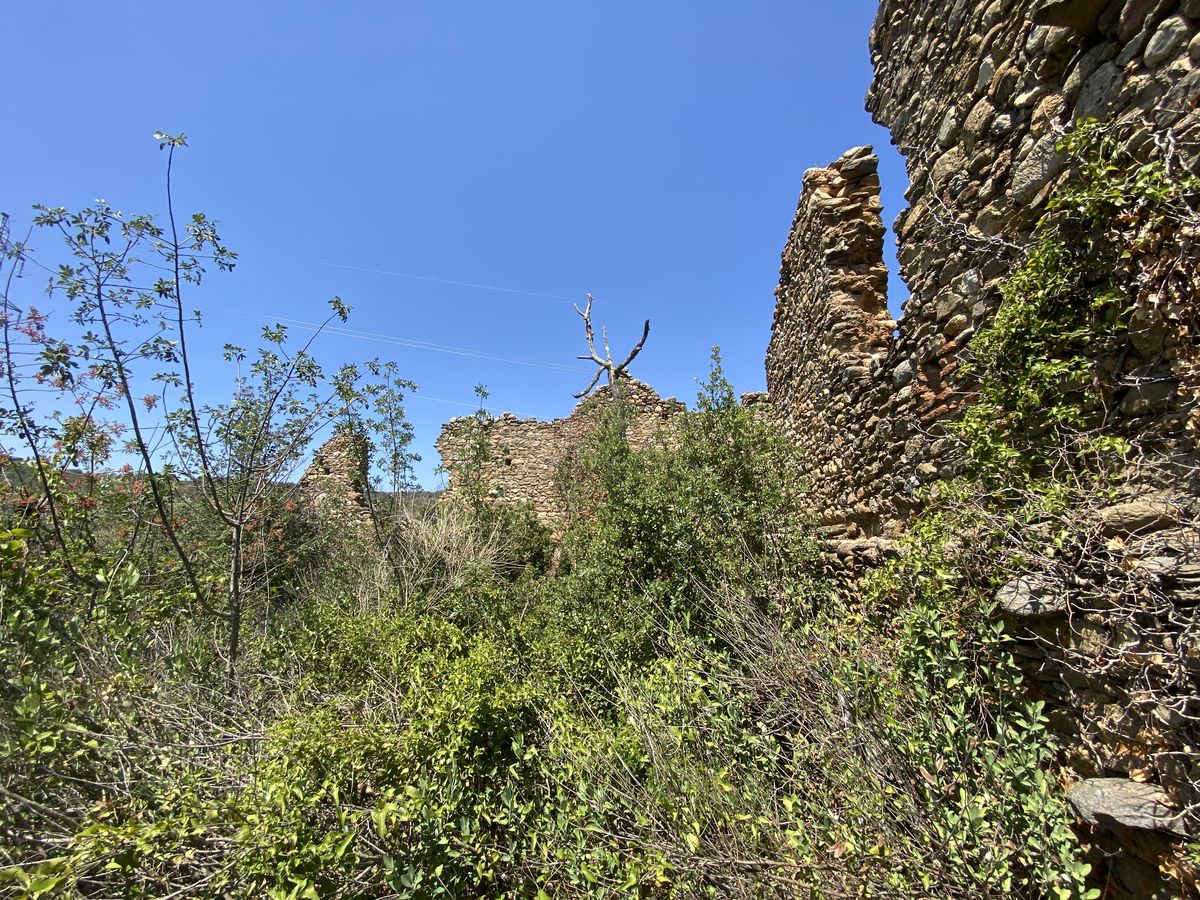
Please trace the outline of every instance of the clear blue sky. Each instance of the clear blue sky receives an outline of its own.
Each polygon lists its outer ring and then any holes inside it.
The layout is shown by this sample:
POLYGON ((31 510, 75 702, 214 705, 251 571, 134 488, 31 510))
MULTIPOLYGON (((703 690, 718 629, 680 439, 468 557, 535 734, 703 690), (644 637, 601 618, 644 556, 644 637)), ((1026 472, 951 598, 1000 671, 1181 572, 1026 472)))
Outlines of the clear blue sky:
MULTIPOLYGON (((22 235, 34 202, 74 208, 101 196, 127 212, 162 212, 164 158, 150 135, 185 132, 192 146, 179 158, 177 199, 183 213, 201 209, 220 220, 224 239, 242 258, 233 275, 213 275, 191 302, 205 310, 202 387, 217 401, 228 380, 215 349, 228 342, 248 344, 266 319, 318 320, 335 293, 353 307, 349 327, 381 339, 333 335, 323 338, 318 354, 327 365, 379 356, 395 360, 422 389, 409 403, 425 485, 436 485, 434 441, 441 423, 472 408, 474 384, 488 384, 492 408, 548 418, 567 414, 591 373, 573 357, 582 350, 581 328, 570 304, 591 291, 617 351, 628 349, 648 316, 653 330, 633 373, 668 394, 691 400, 713 344, 722 345, 728 375, 739 391, 762 389, 778 264, 806 167, 826 164, 850 146, 872 142, 881 154, 886 222, 901 209, 904 180, 900 159, 862 108, 870 73, 867 39, 876 3, 745 2, 469 3, 424 2, 83 3, 40 0, 7 5, 3 17, 7 84, 0 171, 0 203, 22 235)), ((48 235, 33 242, 47 260, 57 252, 48 235)), ((893 275, 893 312, 904 290, 893 275)))

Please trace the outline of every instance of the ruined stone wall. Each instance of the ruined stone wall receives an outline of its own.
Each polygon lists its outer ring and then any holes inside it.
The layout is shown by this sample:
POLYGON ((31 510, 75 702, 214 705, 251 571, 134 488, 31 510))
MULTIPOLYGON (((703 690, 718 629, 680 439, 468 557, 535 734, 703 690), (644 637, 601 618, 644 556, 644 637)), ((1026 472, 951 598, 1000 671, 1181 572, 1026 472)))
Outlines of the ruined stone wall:
MULTIPOLYGON (((1065 176, 1063 155, 1055 148, 1065 129, 1087 116, 1125 124, 1118 133, 1133 148, 1169 133, 1177 151, 1175 164, 1196 166, 1200 146, 1198 4, 1195 0, 958 0, 954 3, 884 0, 870 41, 876 74, 867 105, 906 157, 910 181, 907 208, 895 222, 902 274, 910 291, 897 344, 880 375, 899 385, 913 375, 915 409, 925 417, 935 412, 950 368, 975 331, 999 306, 998 284, 1010 270, 1050 194, 1065 176)), ((1143 367, 1169 361, 1170 350, 1152 339, 1132 349, 1139 358, 1125 361, 1131 389, 1153 374, 1143 367)), ((1124 412, 1138 414, 1137 404, 1130 400, 1124 412)))
MULTIPOLYGON (((482 462, 480 479, 490 497, 512 503, 530 503, 538 520, 552 530, 558 530, 565 515, 565 501, 557 477, 561 465, 585 446, 605 405, 612 401, 611 388, 603 387, 579 404, 567 418, 546 421, 519 418, 507 413, 485 423, 488 454, 482 462)), ((636 380, 626 378, 620 384, 621 395, 633 411, 627 426, 628 441, 636 448, 646 446, 685 406, 673 398, 662 399, 651 387, 636 380)), ((469 465, 478 425, 474 416, 454 418, 443 427, 436 446, 450 475, 447 491, 451 495, 460 490, 465 466, 469 465)))
MULTIPOLYGON (((1050 192, 1063 177, 1063 159, 1056 146, 1065 128, 1081 117, 1095 117, 1133 124, 1126 132, 1132 145, 1170 131, 1182 164, 1194 164, 1200 140, 1198 2, 1162 0, 960 0, 954 3, 884 0, 870 41, 877 74, 867 104, 908 160, 910 205, 895 222, 903 277, 911 293, 895 340, 885 310, 878 186, 868 147, 850 152, 829 168, 809 171, 782 262, 774 327, 767 359, 768 392, 786 428, 813 454, 807 469, 819 512, 830 536, 858 538, 897 530, 914 487, 937 477, 948 448, 936 425, 955 411, 966 393, 954 374, 970 337, 999 305, 998 283, 1010 271, 1050 192)), ((1131 388, 1154 382, 1151 413, 1161 414, 1173 398, 1180 409, 1194 397, 1173 397, 1150 367, 1165 361, 1163 344, 1151 340, 1129 364, 1131 388)), ((1144 388, 1125 407, 1136 414, 1144 388)))
POLYGON ((910 431, 894 412, 890 387, 878 377, 881 361, 888 356, 895 325, 887 311, 887 271, 883 261, 883 234, 877 161, 869 146, 849 151, 828 168, 807 171, 797 213, 783 255, 772 334, 766 361, 768 397, 785 431, 803 447, 799 474, 810 484, 812 505, 831 536, 859 538, 876 534, 895 518, 896 500, 906 488, 891 457, 893 449, 910 431), (861 413, 870 407, 879 411, 873 418, 861 413))
MULTIPOLYGON (((950 472, 955 456, 943 426, 971 396, 960 367, 974 335, 1000 305, 999 284, 1016 265, 1049 196, 1067 175, 1057 142, 1077 119, 1091 117, 1121 123, 1114 132, 1134 150, 1156 139, 1169 145, 1173 165, 1197 170, 1200 157, 1200 1, 1186 0, 883 0, 870 41, 876 75, 866 102, 907 160, 909 206, 895 222, 902 275, 910 292, 894 335, 884 310, 875 168, 866 149, 851 151, 827 169, 809 171, 783 259, 767 370, 769 399, 784 427, 809 453, 802 474, 811 481, 814 510, 842 565, 881 551, 916 508, 915 488, 950 472)), ((1097 860, 1110 897, 1174 896, 1196 888, 1179 837, 1196 831, 1200 778, 1195 607, 1200 574, 1200 496, 1188 420, 1197 416, 1194 346, 1160 322, 1137 327, 1117 364, 1121 377, 1111 416, 1133 441, 1135 464, 1111 506, 1086 512, 1094 521, 1079 560, 1006 584, 999 595, 1033 691, 1048 702, 1052 726, 1063 738, 1071 795, 1084 820, 1101 825, 1096 844, 1113 856, 1097 860), (1120 597, 1141 597, 1142 612, 1121 611, 1120 597)), ((1176 265, 1195 267, 1195 247, 1186 242, 1176 265)))
POLYGON ((335 529, 359 538, 373 533, 373 526, 367 499, 369 452, 367 438, 361 434, 336 434, 317 450, 312 462, 301 477, 299 487, 302 508, 315 527, 322 529, 335 529))

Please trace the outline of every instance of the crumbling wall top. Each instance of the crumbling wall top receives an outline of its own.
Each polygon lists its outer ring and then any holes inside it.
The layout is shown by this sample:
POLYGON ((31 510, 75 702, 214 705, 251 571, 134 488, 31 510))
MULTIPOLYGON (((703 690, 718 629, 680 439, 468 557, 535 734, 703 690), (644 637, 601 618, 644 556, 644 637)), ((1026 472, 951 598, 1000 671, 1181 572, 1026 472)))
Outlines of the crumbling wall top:
MULTIPOLYGON (((483 422, 488 451, 477 475, 492 498, 511 503, 530 503, 538 520, 553 530, 561 526, 565 516, 565 500, 557 480, 563 463, 585 446, 604 406, 612 401, 612 388, 604 385, 578 404, 568 417, 553 420, 523 419, 507 413, 483 422)), ((662 399, 651 386, 627 376, 619 384, 620 397, 633 411, 627 426, 627 438, 634 447, 646 446, 685 406, 674 398, 662 399)), ((471 415, 453 418, 444 427, 435 445, 449 474, 448 494, 455 495, 472 454, 472 443, 479 438, 480 419, 471 415)))

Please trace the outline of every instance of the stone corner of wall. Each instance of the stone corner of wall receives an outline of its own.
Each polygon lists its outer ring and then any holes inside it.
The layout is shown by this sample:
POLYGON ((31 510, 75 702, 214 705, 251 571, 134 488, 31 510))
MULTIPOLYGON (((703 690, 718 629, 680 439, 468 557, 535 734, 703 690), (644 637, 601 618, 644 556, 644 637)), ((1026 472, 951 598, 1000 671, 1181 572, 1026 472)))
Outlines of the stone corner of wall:
POLYGON ((346 432, 336 434, 320 446, 299 481, 298 488, 304 514, 314 522, 343 525, 357 534, 370 525, 370 512, 367 498, 369 471, 369 441, 365 434, 346 432))
POLYGON ((883 257, 883 228, 877 157, 869 145, 852 148, 827 167, 808 169, 791 231, 781 257, 781 273, 768 367, 772 356, 806 354, 812 356, 872 354, 888 346, 894 325, 887 311, 887 272, 883 257))

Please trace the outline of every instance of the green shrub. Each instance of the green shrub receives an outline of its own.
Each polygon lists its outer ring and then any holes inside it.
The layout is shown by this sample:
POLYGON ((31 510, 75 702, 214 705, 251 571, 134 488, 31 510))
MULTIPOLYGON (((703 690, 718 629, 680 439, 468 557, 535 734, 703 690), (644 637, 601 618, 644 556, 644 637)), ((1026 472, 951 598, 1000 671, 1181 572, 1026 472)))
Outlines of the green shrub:
POLYGON ((971 341, 967 373, 978 378, 978 397, 969 405, 956 429, 979 476, 998 482, 1048 474, 1061 476, 1125 446, 1115 435, 1101 436, 1110 423, 1113 392, 1122 385, 1121 356, 1131 327, 1156 319, 1175 328, 1196 328, 1192 312, 1195 284, 1175 284, 1176 278, 1163 278, 1162 297, 1143 289, 1151 274, 1142 268, 1188 219, 1195 220, 1200 202, 1200 177, 1171 168, 1163 157, 1139 163, 1120 144, 1113 127, 1092 120, 1081 122, 1061 143, 1075 177, 1052 197, 1023 261, 1003 282, 1001 308, 971 341))
MULTIPOLYGON (((159 541, 130 559, 120 520, 146 516, 147 485, 119 476, 73 487, 54 482, 64 537, 15 530, 0 537, 0 743, 4 780, 0 886, 31 896, 498 897, 1095 896, 1051 768, 1055 749, 1040 704, 1030 698, 990 601, 1001 575, 1071 544, 1070 510, 1110 488, 1109 460, 1125 447, 1102 414, 1120 384, 1116 371, 1093 360, 1122 344, 1141 313, 1111 269, 1127 265, 1111 220, 1169 229, 1195 197, 1195 183, 1154 164, 1130 170, 1099 126, 1085 126, 1067 141, 1081 178, 1053 201, 1027 258, 1004 286, 1001 310, 973 341, 979 397, 958 426, 973 475, 936 486, 896 558, 853 591, 825 585, 790 446, 763 415, 737 404, 717 357, 697 404, 640 451, 627 443, 628 411, 619 400, 603 411, 592 441, 564 478, 574 506, 559 557, 530 509, 495 503, 482 488, 490 452, 490 417, 480 408, 460 502, 397 513, 383 549, 307 545, 288 509, 251 528, 263 543, 244 568, 250 579, 238 680, 227 682, 219 623, 203 614, 159 541)), ((176 522, 205 585, 220 585, 223 556, 210 521, 176 522)), ((398 485, 408 462, 398 383, 390 384, 391 474, 398 485)), ((103 451, 79 422, 74 445, 103 451)), ((188 488, 163 474, 161 493, 188 488)))
POLYGON ((644 592, 680 615, 694 610, 694 586, 727 583, 750 583, 766 604, 770 587, 814 562, 816 552, 808 521, 799 511, 803 490, 788 474, 793 449, 767 417, 739 404, 722 373, 718 351, 714 349, 712 371, 700 394, 698 408, 678 415, 653 444, 635 452, 625 438, 629 410, 619 399, 603 411, 593 442, 582 457, 581 469, 574 495, 574 522, 564 545, 572 573, 596 582, 596 594, 618 596, 644 592))

